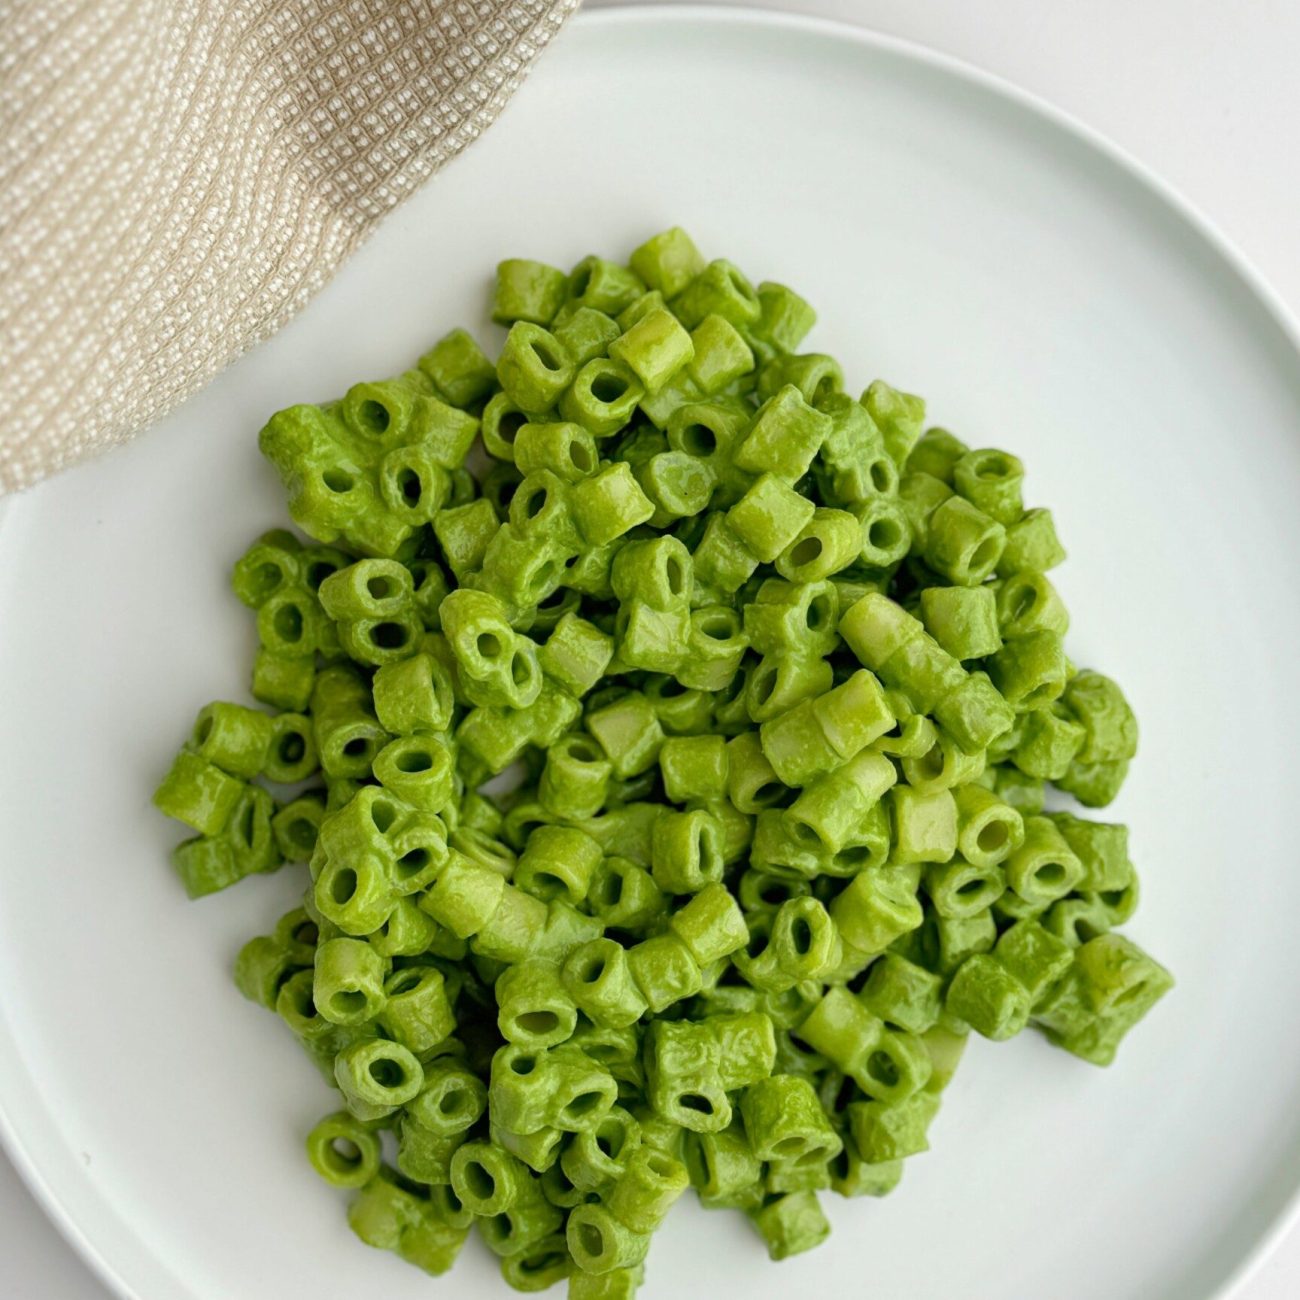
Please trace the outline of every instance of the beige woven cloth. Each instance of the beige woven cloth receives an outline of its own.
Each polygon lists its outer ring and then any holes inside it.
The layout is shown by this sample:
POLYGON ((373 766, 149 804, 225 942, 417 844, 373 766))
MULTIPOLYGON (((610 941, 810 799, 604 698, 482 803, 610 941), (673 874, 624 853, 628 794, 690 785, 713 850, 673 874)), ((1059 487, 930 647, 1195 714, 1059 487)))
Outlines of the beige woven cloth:
POLYGON ((0 0, 0 492, 21 488, 129 437, 197 390, 233 359, 285 323, 333 274, 381 218, 489 125, 579 0, 24 0, 0 0))

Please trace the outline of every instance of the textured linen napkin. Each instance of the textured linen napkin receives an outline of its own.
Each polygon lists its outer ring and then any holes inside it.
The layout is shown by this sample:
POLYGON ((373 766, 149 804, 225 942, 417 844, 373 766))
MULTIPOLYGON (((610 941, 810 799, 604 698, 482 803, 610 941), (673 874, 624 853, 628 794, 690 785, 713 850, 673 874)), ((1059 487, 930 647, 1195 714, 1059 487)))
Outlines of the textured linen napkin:
POLYGON ((29 0, 0 0, 0 492, 20 488, 128 438, 198 389, 233 359, 283 325, 328 280, 382 217, 489 126, 579 0, 29 0))

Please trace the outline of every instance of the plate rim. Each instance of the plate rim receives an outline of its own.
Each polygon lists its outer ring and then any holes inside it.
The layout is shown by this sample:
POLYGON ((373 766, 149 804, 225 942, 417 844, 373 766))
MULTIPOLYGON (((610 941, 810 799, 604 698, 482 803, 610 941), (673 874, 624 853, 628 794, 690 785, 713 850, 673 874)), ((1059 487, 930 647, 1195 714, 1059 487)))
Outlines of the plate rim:
MULTIPOLYGON (((1112 138, 1048 99, 974 63, 915 40, 884 33, 866 24, 748 4, 679 4, 634 0, 621 6, 579 10, 568 20, 584 29, 668 22, 686 26, 719 25, 787 29, 831 37, 890 54, 945 74, 1014 105, 1081 142, 1157 199, 1211 249, 1263 308, 1287 342, 1300 368, 1300 316, 1223 228, 1169 181, 1112 138)), ((24 1141, 0 1094, 0 1146, 27 1190, 66 1243, 104 1286, 121 1300, 148 1300, 119 1274, 56 1193, 24 1141)), ((1256 1275, 1284 1237, 1300 1224, 1300 1170, 1295 1183, 1252 1244, 1214 1292, 1216 1300, 1227 1300, 1256 1275)), ((0 497, 0 541, 4 535, 14 496, 0 497)))

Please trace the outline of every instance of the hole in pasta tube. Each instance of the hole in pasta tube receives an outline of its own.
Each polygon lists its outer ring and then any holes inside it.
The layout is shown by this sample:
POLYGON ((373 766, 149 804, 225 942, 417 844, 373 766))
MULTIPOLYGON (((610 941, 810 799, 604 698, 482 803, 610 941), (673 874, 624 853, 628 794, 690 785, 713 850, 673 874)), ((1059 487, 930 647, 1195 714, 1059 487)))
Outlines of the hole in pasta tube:
POLYGON ((603 1233, 598 1226, 589 1222, 583 1222, 579 1225, 577 1234, 579 1247, 584 1254, 593 1261, 598 1260, 605 1254, 605 1243, 603 1233))
POLYGON ((396 482, 399 492, 406 503, 413 507, 419 503, 423 495, 423 485, 419 475, 414 469, 407 467, 398 472, 396 482))
POLYGON ((406 971, 400 972, 392 981, 388 988, 389 999, 401 996, 412 991, 422 982, 423 976, 419 969, 413 968, 406 971))
POLYGON ((511 678, 516 686, 522 687, 531 683, 533 675, 531 661, 523 654, 517 653, 512 656, 510 663, 511 678))
POLYGON ((683 428, 680 439, 682 450, 695 457, 708 457, 717 449, 717 438, 714 431, 702 423, 692 423, 683 428))
POLYGON ((379 1057, 369 1063, 368 1072, 373 1081, 382 1088, 391 1090, 399 1087, 406 1082, 406 1072, 402 1064, 393 1058, 379 1057))
POLYGON ((567 882, 555 873, 543 871, 539 871, 533 877, 534 887, 548 896, 553 894, 566 892, 568 888, 567 882))
POLYGON ((590 385, 590 393, 597 401, 607 405, 615 402, 624 396, 628 389, 627 381, 619 375, 607 373, 599 373, 592 381, 590 385))
POLYGON ((430 860, 430 855, 427 849, 421 848, 415 848, 400 857, 396 863, 396 868, 400 876, 407 878, 415 875, 424 870, 430 860))
POLYGON ((256 830, 256 806, 250 802, 243 811, 239 828, 239 834, 245 844, 251 847, 254 843, 256 830))
POLYGON ((653 1151, 646 1157, 643 1168, 653 1174, 662 1181, 672 1181, 677 1162, 659 1151, 653 1151))
POLYGON ((368 999, 361 990, 341 990, 334 993, 330 1000, 331 1009, 336 1015, 347 1017, 363 1014, 368 1007, 368 999))
POLYGON ((335 1137, 330 1143, 327 1149, 329 1151, 331 1160, 337 1168, 344 1170, 355 1168, 361 1164, 362 1156, 359 1147, 349 1139, 341 1137, 335 1137))
POLYGON ((824 595, 818 595, 812 599, 808 606, 805 618, 807 627, 811 630, 818 630, 828 624, 831 618, 829 598, 824 595))
POLYGON ((304 630, 304 619, 302 611, 296 604, 286 603, 275 610, 273 622, 276 633, 284 642, 296 643, 302 638, 304 630))
POLYGON ((306 740, 300 732, 289 732, 281 737, 277 746, 277 753, 280 761, 285 764, 295 764, 302 760, 306 753, 306 740))
POLYGON ((548 559, 541 563, 529 579, 529 589, 533 592, 539 594, 552 584, 557 574, 558 567, 556 561, 548 559))
POLYGON ((536 1058, 529 1056, 517 1056, 510 1063, 510 1067, 513 1073, 522 1076, 530 1075, 536 1067, 536 1058))
POLYGON ((340 569, 340 565, 329 560, 314 560, 308 567, 306 573, 307 584, 311 590, 316 591, 325 580, 340 569))
POLYGON ((818 537, 813 536, 805 538, 796 544, 791 553, 790 561, 793 566, 800 567, 812 563, 821 556, 823 549, 823 541, 818 537))
POLYGON ((534 355, 542 367, 550 371, 557 371, 561 369, 561 363, 547 344, 541 340, 532 342, 531 347, 534 355))
POLYGON ((678 1096, 678 1106, 683 1109, 711 1116, 714 1112, 714 1106, 710 1099, 702 1094, 694 1093, 685 1093, 678 1096))
POLYGON ((969 573, 978 573, 992 567, 997 558, 998 550, 997 539, 990 537, 983 540, 975 549, 970 558, 967 568, 969 573))
POLYGON ((893 1087, 898 1084, 900 1077, 897 1064, 889 1054, 883 1051, 876 1051, 869 1056, 867 1064, 867 1072, 872 1078, 885 1087, 893 1087))
POLYGON ((1050 861, 1039 866, 1033 873, 1035 883, 1039 885, 1050 889, 1059 887, 1064 883, 1067 877, 1067 871, 1063 864, 1050 861))
POLYGON ((813 938, 811 927, 806 919, 801 916, 796 918, 791 927, 791 942, 796 952, 801 955, 807 955, 812 948, 813 938))
POLYGON ((468 1109, 470 1100, 467 1091, 457 1088, 447 1090, 438 1103, 438 1109, 442 1114, 450 1116, 468 1109))
POLYGON ((309 946, 315 946, 319 940, 319 929, 316 923, 311 921, 305 921, 294 929, 292 937, 295 942, 309 946))
POLYGON ((668 589, 672 595, 677 596, 681 594, 684 586, 684 574, 679 558, 670 555, 666 560, 664 568, 668 589))
POLYGON ((568 457, 574 468, 584 473, 589 472, 593 467, 593 461, 589 449, 583 444, 576 441, 571 441, 568 448, 568 457))
POLYGON ((374 626, 370 632, 370 639, 377 648, 384 649, 399 649, 405 645, 409 638, 409 630, 405 625, 395 622, 383 622, 374 626))
POLYGON ((993 453, 982 457, 977 460, 975 470, 976 477, 986 480, 994 480, 1009 477, 1012 473, 1012 467, 1005 457, 997 453, 993 453))
POLYGON ((878 519, 869 525, 867 535, 868 543, 879 550, 888 550, 897 545, 901 536, 898 526, 893 520, 885 519, 878 519))
POLYGON ((467 1191, 478 1201, 489 1201, 496 1193, 496 1180, 489 1170, 477 1161, 467 1161, 464 1167, 464 1178, 467 1191))
POLYGON ((372 822, 380 833, 385 833, 392 825, 396 818, 397 810, 393 805, 383 800, 375 800, 371 805, 370 813, 372 822))
POLYGON ((606 1100, 604 1094, 594 1091, 579 1094, 571 1100, 565 1108, 566 1115, 576 1118, 588 1114, 606 1100))
POLYGON ((523 411, 510 411, 503 415, 498 422, 497 433, 501 442, 507 445, 513 444, 519 431, 527 421, 523 411))
POLYGON ((489 659, 494 658, 501 653, 502 646, 500 640, 493 632, 483 632, 478 635, 475 643, 477 652, 482 658, 489 659))
POLYGON ((519 482, 502 479, 493 484, 485 485, 484 496, 491 500, 499 515, 505 515, 511 502, 518 490, 519 482))
POLYGON ((1015 622, 1022 619, 1031 612, 1037 603, 1039 594, 1033 583, 1024 579, 1012 580, 1014 585, 1009 584, 1010 593, 1007 598, 1010 621, 1015 622))
POLYGON ((371 743, 367 738, 357 737, 345 743, 342 749, 344 755, 351 758, 358 758, 369 753, 371 749, 371 743))
POLYGON ((379 401, 368 399, 359 403, 356 412, 357 420, 363 431, 375 434, 381 434, 389 428, 391 421, 391 413, 379 401))
POLYGON ((521 1032, 533 1036, 537 1036, 549 1034, 555 1031, 559 1024, 558 1016, 554 1012, 547 1010, 540 1010, 521 1013, 515 1017, 515 1025, 521 1032))
POLYGON ((775 1157, 782 1159, 792 1159, 804 1153, 806 1149, 805 1139, 792 1136, 780 1140, 772 1147, 772 1152, 775 1157))
POLYGON ((280 565, 269 561, 262 564, 257 568, 254 580, 258 593, 263 601, 285 582, 285 575, 280 565))
POLYGON ((525 517, 529 519, 536 518, 548 504, 549 494, 547 487, 541 487, 530 494, 524 505, 525 517))
POLYGON ((894 475, 892 463, 882 459, 877 459, 870 464, 869 474, 873 487, 879 492, 886 493, 893 487, 894 475))
POLYGON ((627 1135, 622 1125, 616 1121, 607 1121, 598 1128, 596 1136, 596 1145, 601 1152, 608 1157, 615 1158, 623 1149, 627 1135))
POLYGON ((386 599, 393 594, 393 582, 387 575, 377 574, 367 579, 366 588, 371 597, 378 601, 386 599))
POLYGON ((433 763, 432 756, 425 750, 410 750, 398 755, 395 765, 399 771, 408 774, 416 774, 428 771, 432 768, 433 763))
POLYGON ((998 851, 1008 842, 1009 836, 1008 828, 1002 821, 994 820, 989 822, 979 830, 976 841, 978 849, 986 853, 998 851))
POLYGON ((333 468, 322 473, 322 480, 327 489, 337 494, 344 494, 352 490, 355 484, 353 476, 344 470, 333 468))
POLYGON ((990 883, 985 877, 974 877, 964 882, 957 888, 956 893, 959 897, 970 898, 984 890, 990 883))
POLYGON ((349 902, 353 898, 357 891, 358 882, 356 872, 351 868, 345 867, 338 870, 331 879, 330 886, 330 896, 335 904, 342 906, 349 902))
POLYGON ((812 846, 820 846, 820 836, 814 827, 804 821, 792 821, 791 823, 795 839, 802 844, 812 846))

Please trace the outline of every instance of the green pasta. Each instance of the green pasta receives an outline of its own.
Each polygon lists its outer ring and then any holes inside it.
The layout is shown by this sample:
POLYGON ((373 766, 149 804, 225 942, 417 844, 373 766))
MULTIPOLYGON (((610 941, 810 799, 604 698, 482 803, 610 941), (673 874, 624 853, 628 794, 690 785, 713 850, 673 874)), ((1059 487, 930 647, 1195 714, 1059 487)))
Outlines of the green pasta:
POLYGON ((888 1195, 920 1151, 971 1034, 998 1042, 1032 1024, 1075 1057, 1103 1066, 1173 978, 1119 930, 1139 901, 1127 829, 1063 810, 1109 804, 1137 754, 1137 720, 1117 683, 1067 657, 1068 611, 1047 573, 1065 558, 1050 511, 1024 505, 1025 467, 1014 455, 926 426, 923 400, 875 379, 855 401, 833 356, 798 352, 816 314, 794 290, 705 257, 674 227, 616 261, 588 255, 569 272, 526 258, 499 263, 490 314, 506 331, 495 362, 464 329, 446 334, 405 373, 274 414, 259 436, 302 532, 268 531, 234 565, 232 588, 257 620, 251 695, 274 712, 219 700, 203 708, 153 801, 193 832, 172 854, 183 887, 196 898, 284 864, 302 874, 302 904, 239 951, 234 978, 244 996, 279 1015, 343 1102, 306 1136, 308 1160, 324 1180, 353 1194, 347 1222, 363 1241, 440 1275, 476 1228, 513 1289, 537 1292, 565 1280, 571 1300, 632 1300, 643 1280, 652 1234, 688 1186, 705 1207, 743 1213, 775 1261, 814 1248, 831 1232, 819 1197, 888 1195))

